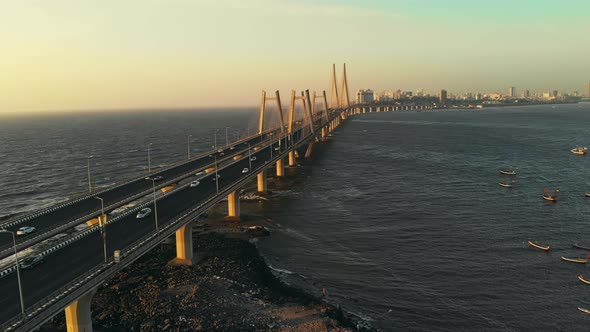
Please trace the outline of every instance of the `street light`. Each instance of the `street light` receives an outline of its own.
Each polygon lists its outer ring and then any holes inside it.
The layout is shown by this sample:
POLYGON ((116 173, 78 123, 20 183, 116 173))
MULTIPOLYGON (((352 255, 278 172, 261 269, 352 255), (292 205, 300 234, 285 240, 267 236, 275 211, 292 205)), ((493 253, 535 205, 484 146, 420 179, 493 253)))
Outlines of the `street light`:
POLYGON ((151 171, 151 155, 150 148, 152 145, 152 143, 149 143, 148 146, 148 173, 152 172, 151 171))
POLYGON ((215 176, 216 190, 218 194, 219 192, 219 182, 218 173, 217 169, 218 169, 217 161, 217 157, 215 156, 214 155, 215 165, 215 176))
POLYGON ((101 197, 95 196, 94 198, 101 201, 101 216, 99 216, 99 223, 102 239, 103 237, 103 242, 104 258, 106 264, 107 262, 107 258, 108 260, 107 253, 106 230, 106 216, 104 213, 104 201, 101 197))
POLYGON ((251 150, 251 146, 249 142, 247 143, 248 145, 248 150, 249 166, 249 170, 250 172, 252 171, 252 167, 251 150))
POLYGON ((226 142, 225 146, 228 146, 228 128, 230 127, 225 127, 225 144, 226 142))
POLYGON ((190 138, 192 138, 192 135, 188 135, 187 140, 187 159, 191 160, 190 159, 190 138))
POLYGON ((18 255, 15 236, 14 232, 4 229, 0 229, 0 233, 10 233, 12 236, 14 246, 15 262, 17 273, 17 277, 19 293, 20 302, 21 310, 21 314, 23 321, 26 319, 25 311, 24 302, 22 291, 22 287, 20 273, 20 264, 18 259, 18 255))
POLYGON ((87 157, 87 165, 88 183, 89 193, 93 192, 92 191, 91 181, 90 172, 90 159, 94 156, 92 155, 88 156, 87 157))
POLYGON ((158 232, 159 230, 158 223, 157 206, 155 190, 155 179, 148 177, 147 180, 151 180, 153 185, 153 200, 155 216, 155 221, 156 231, 158 232))
POLYGON ((217 153, 218 148, 217 150, 217 134, 220 129, 216 129, 214 133, 214 149, 217 153))

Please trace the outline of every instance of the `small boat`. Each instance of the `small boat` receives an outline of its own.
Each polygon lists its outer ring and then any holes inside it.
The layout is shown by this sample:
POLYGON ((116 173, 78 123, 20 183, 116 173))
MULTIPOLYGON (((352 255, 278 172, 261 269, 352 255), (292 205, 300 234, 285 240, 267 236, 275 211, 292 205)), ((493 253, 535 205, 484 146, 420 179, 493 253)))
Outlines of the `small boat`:
POLYGON ((551 250, 551 246, 544 246, 540 245, 535 242, 528 240, 530 241, 527 241, 530 246, 544 251, 548 251, 551 250))
POLYGON ((586 264, 585 263, 587 262, 587 258, 570 258, 561 256, 561 259, 565 261, 576 263, 586 264))
POLYGON ((557 189, 558 190, 554 190, 544 189, 543 197, 544 199, 549 201, 556 202, 557 200, 557 193, 560 191, 557 189))
POLYGON ((500 174, 507 175, 516 175, 516 171, 512 170, 500 170, 500 174))
POLYGON ((587 151, 587 147, 577 147, 570 150, 573 154, 580 155, 585 155, 587 151))
POLYGON ((590 286, 590 280, 585 279, 582 275, 579 275, 578 278, 580 281, 586 284, 589 284, 590 286))
POLYGON ((590 314, 590 310, 578 307, 577 308, 578 310, 584 313, 590 314))
POLYGON ((590 251, 590 247, 583 246, 578 244, 574 244, 573 246, 578 249, 581 249, 590 251))
POLYGON ((513 185, 509 183, 504 183, 500 182, 499 185, 503 187, 509 188, 513 187, 513 185))
POLYGON ((590 192, 585 192, 585 196, 588 197, 590 197, 590 192))

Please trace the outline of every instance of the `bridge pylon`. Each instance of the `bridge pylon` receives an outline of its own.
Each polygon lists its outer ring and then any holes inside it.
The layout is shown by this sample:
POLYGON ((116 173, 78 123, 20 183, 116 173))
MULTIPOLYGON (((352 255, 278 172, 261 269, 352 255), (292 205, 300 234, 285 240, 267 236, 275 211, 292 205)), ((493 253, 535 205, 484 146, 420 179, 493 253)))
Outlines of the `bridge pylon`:
POLYGON ((261 101, 259 116, 259 124, 258 133, 261 134, 264 132, 265 116, 266 106, 266 102, 274 100, 276 101, 281 132, 284 132, 284 128, 285 128, 280 95, 278 90, 275 91, 275 97, 269 97, 266 95, 266 91, 262 90, 262 94, 261 101))
POLYGON ((338 83, 336 73, 336 66, 337 65, 333 64, 333 68, 331 82, 330 104, 330 108, 346 108, 350 107, 350 102, 348 84, 347 79, 346 64, 343 65, 343 71, 342 78, 339 91, 338 87, 338 83))

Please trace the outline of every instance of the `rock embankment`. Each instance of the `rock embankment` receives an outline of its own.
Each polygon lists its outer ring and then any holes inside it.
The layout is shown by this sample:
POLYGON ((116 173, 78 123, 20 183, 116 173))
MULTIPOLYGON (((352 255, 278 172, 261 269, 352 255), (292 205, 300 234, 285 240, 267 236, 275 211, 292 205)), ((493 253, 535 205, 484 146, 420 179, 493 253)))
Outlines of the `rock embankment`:
MULTIPOLYGON (((94 327, 96 331, 313 331, 350 331, 332 317, 341 319, 341 312, 329 306, 297 289, 285 285, 273 275, 254 245, 245 240, 228 238, 216 233, 194 235, 196 257, 194 266, 171 266, 166 263, 174 257, 174 246, 165 246, 157 248, 112 278, 97 291, 92 303, 94 327)), ((44 331, 65 330, 65 319, 62 313, 44 327, 44 331)))

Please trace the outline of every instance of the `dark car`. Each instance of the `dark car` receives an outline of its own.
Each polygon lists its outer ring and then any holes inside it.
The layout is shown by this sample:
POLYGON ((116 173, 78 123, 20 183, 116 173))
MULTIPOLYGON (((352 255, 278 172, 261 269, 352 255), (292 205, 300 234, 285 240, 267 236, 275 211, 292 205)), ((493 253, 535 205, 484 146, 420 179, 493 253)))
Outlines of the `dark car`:
POLYGON ((20 263, 21 268, 26 269, 30 269, 39 264, 43 262, 43 256, 39 255, 33 255, 35 256, 30 256, 26 258, 22 261, 20 263))

